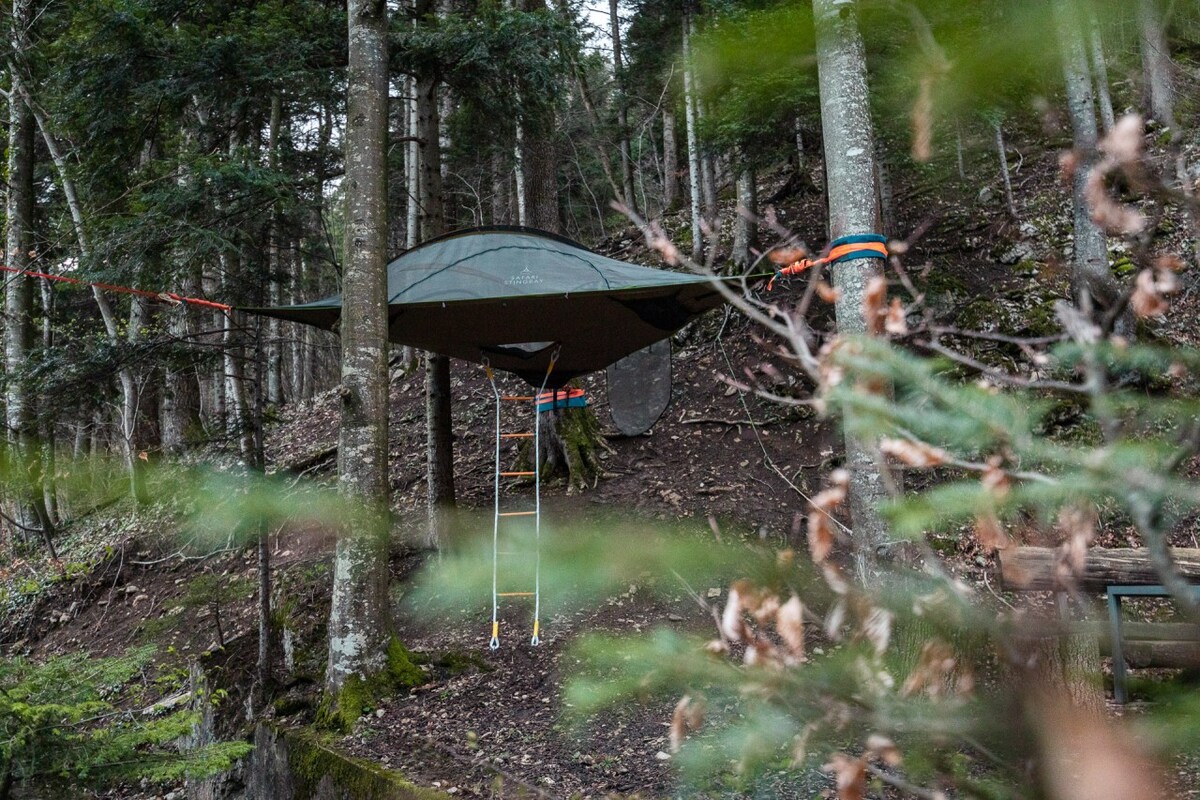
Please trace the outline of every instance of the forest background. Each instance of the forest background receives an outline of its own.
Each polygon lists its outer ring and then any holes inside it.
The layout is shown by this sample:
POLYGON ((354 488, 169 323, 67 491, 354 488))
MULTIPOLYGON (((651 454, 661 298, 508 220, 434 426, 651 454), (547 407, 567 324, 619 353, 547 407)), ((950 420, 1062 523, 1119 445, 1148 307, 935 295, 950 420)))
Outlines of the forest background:
MULTIPOLYGON (((912 3, 611 3, 607 16, 569 3, 358 5, 327 3, 11 2, 6 52, 7 128, 5 302, 6 505, 8 686, 54 685, 27 655, 59 585, 88 580, 124 539, 97 534, 97 519, 145 519, 245 489, 266 466, 299 472, 328 466, 330 447, 268 459, 271 426, 291 408, 311 409, 344 381, 339 340, 331 334, 159 295, 166 291, 240 307, 300 302, 344 290, 357 265, 353 166, 355 9, 384 44, 380 161, 387 236, 372 254, 377 264, 446 231, 476 225, 522 225, 567 235, 625 259, 734 274, 773 271, 843 233, 880 232, 894 240, 886 269, 812 271, 776 296, 753 284, 731 301, 764 332, 735 317, 746 368, 723 370, 720 387, 775 408, 817 408, 849 422, 817 462, 835 477, 789 535, 819 566, 836 543, 846 575, 766 577, 725 604, 730 614, 817 593, 818 619, 833 640, 850 608, 877 657, 892 651, 878 624, 892 586, 879 562, 897 542, 968 520, 977 547, 990 552, 1035 529, 1081 548, 1099 531, 1165 552, 1163 577, 1186 610, 1194 605, 1172 571, 1167 544, 1186 542, 1194 522, 1193 327, 1170 319, 1170 297, 1191 298, 1196 254, 1195 7, 1190 2, 912 3), (149 296, 82 291, 18 272, 39 272, 149 291, 149 296), (223 464, 236 483, 197 479, 177 465, 223 464), (936 470, 911 484, 908 501, 887 465, 936 470), (838 333, 892 338, 893 347, 835 337, 838 333)), ((143 768, 166 780, 188 771, 155 750, 195 722, 188 714, 91 749, 69 766, 28 757, 50 718, 64 741, 88 741, 104 694, 85 686, 70 700, 5 710, 13 722, 4 783, 124 777, 143 768)), ((250 704, 257 719, 279 686, 283 631, 268 530, 295 510, 277 487, 244 493, 245 504, 208 517, 208 529, 234 530, 220 551, 255 545, 257 588, 214 578, 180 597, 218 620, 223 606, 255 590, 259 635, 250 704)), ((404 529, 408 546, 454 554, 456 493, 452 399, 467 367, 397 347, 387 366, 397 383, 423 368, 424 516, 404 529)), ((828 734, 831 753, 863 725, 855 755, 831 760, 841 796, 852 798, 867 774, 906 792, 976 791, 971 765, 940 763, 938 736, 925 740, 924 789, 896 775, 877 708, 828 734)), ((351 728, 374 700, 346 696, 343 677, 376 673, 414 682, 384 600, 370 615, 382 621, 360 663, 338 665, 331 646, 319 715, 326 724, 351 728)), ((787 707, 804 689, 759 686, 776 745, 793 744, 813 719, 787 707)), ((933 678, 942 640, 919 628, 896 674, 959 685, 964 669, 933 678)), ((718 642, 750 640, 765 661, 789 669, 793 632, 781 626, 771 646, 726 618, 718 642)), ((1085 708, 1103 705, 1095 675, 1075 681, 1069 642, 1059 666, 1064 690, 1085 708)), ((102 664, 107 683, 124 684, 152 667, 144 651, 102 664)), ((662 688, 756 683, 754 674, 678 675, 662 688)), ((196 773, 225 766, 245 748, 218 746, 189 756, 196 773)), ((357 576, 386 598, 387 541, 357 576)), ((165 549, 141 560, 209 558, 168 538, 165 549)), ((325 526, 345 510, 323 495, 311 515, 325 526)), ((984 638, 1008 635, 973 617, 954 625, 984 638)), ((597 459, 567 486, 605 479, 597 459)), ((949 596, 969 606, 950 575, 938 573, 949 596)), ((678 340, 684 347, 714 333, 701 325, 678 340)), ((395 489, 385 450, 378 487, 395 489)), ((1010 725, 1051 725, 1036 714, 1010 725)), ((1002 754, 1001 773, 1025 755, 1002 754)))

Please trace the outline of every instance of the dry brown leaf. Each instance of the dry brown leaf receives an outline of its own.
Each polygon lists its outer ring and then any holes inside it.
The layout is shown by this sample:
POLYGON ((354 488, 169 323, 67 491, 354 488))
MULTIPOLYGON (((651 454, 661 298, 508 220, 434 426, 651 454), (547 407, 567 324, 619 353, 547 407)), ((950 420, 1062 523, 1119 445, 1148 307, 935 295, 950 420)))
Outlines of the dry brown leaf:
POLYGON ((803 605, 798 596, 792 595, 787 602, 777 608, 775 624, 777 632, 795 658, 803 660, 805 654, 804 639, 803 605))
POLYGON ((768 257, 771 262, 777 265, 786 266, 806 258, 810 256, 809 252, 802 247, 775 248, 768 253, 768 257))
POLYGON ((1092 220, 1109 234, 1130 235, 1141 232, 1146 227, 1146 218, 1141 212, 1130 206, 1117 203, 1110 195, 1105 181, 1106 173, 1100 164, 1094 167, 1088 175, 1085 184, 1084 193, 1090 209, 1092 220))
POLYGON ((669 742, 671 753, 678 753, 686 734, 699 729, 703 722, 706 708, 703 697, 694 699, 689 695, 684 695, 677 704, 674 710, 670 727, 669 742))
POLYGON ((830 589, 837 595, 844 597, 849 593, 850 585, 842 573, 838 566, 830 562, 820 564, 823 578, 830 589))
POLYGON ((1138 800, 1179 796, 1169 789, 1165 770, 1142 750, 1130 729, 1099 714, 1089 714, 1064 698, 1044 696, 1031 691, 1027 696, 1030 711, 1038 720, 1037 726, 1038 742, 1044 758, 1041 770, 1047 796, 1053 800, 1138 800))
POLYGON ((1059 160, 1060 178, 1065 185, 1071 185, 1079 165, 1079 159, 1077 154, 1073 151, 1065 151, 1060 155, 1059 160))
POLYGON ((816 287, 817 294, 825 303, 835 303, 841 298, 842 294, 841 290, 833 287, 823 281, 819 281, 816 287))
POLYGON ((934 106, 933 93, 936 77, 932 74, 925 74, 920 78, 918 95, 911 112, 911 121, 913 133, 912 156, 914 160, 923 163, 929 161, 932 156, 934 106))
POLYGON ((982 474, 981 480, 984 487, 997 499, 1003 499, 1008 495, 1011 485, 1008 473, 1001 467, 1002 461, 1001 456, 992 456, 988 460, 982 474))
POLYGON ((783 663, 774 644, 761 637, 757 637, 748 644, 744 653, 743 661, 746 666, 764 666, 776 668, 782 667, 783 663))
POLYGON ((841 640, 842 636, 841 630, 846 618, 847 610, 847 604, 844 598, 838 600, 826 615, 824 622, 824 632, 829 639, 836 641, 841 640))
POLYGON ((879 447, 882 453, 892 456, 905 465, 917 467, 931 467, 943 464, 947 461, 948 455, 945 451, 924 442, 890 438, 885 437, 880 440, 879 447))
POLYGON ((882 655, 886 650, 889 643, 893 620, 893 614, 886 609, 875 607, 870 610, 862 620, 861 633, 866 640, 871 643, 877 655, 882 655))
POLYGON ((889 766, 896 767, 902 763, 902 756, 895 742, 890 738, 880 734, 872 734, 867 737, 866 746, 867 755, 875 757, 879 759, 889 766))
POLYGON ((705 651, 712 655, 721 656, 727 654, 729 651, 729 646, 723 639, 714 639, 705 644, 705 651))
POLYGON ((763 593, 760 598, 759 601, 751 611, 755 619, 760 625, 764 625, 774 619, 780 607, 780 602, 778 596, 772 593, 763 593))
POLYGON ((829 475, 829 486, 812 499, 808 522, 808 539, 810 555, 814 563, 820 564, 827 558, 832 549, 835 536, 833 528, 832 512, 846 500, 849 482, 849 472, 840 468, 829 475))
POLYGON ((807 533, 810 555, 814 563, 820 564, 827 558, 832 550, 834 535, 831 522, 827 512, 815 507, 810 513, 807 533))
POLYGON ((875 275, 868 280, 863 297, 863 311, 868 333, 872 335, 878 335, 882 333, 886 311, 886 301, 887 283, 884 277, 880 275, 875 275))
POLYGON ((1107 155, 1115 165, 1124 166, 1135 164, 1140 160, 1143 144, 1144 122, 1140 115, 1131 113, 1121 117, 1098 145, 1100 151, 1107 155))
POLYGON ((1136 315, 1140 317, 1148 317, 1159 316, 1166 313, 1170 307, 1168 302, 1162 295, 1154 270, 1145 269, 1140 272, 1135 280, 1135 288, 1130 300, 1131 307, 1136 315))
MULTIPOLYGON (((901 686, 901 695, 907 697, 922 692, 932 696, 940 696, 945 688, 945 679, 956 667, 956 660, 951 646, 941 640, 934 639, 925 642, 919 655, 917 664, 901 686)), ((973 676, 970 684, 973 688, 973 676)))
POLYGON ((978 542, 985 552, 990 553, 997 550, 1005 549, 1011 545, 1011 541, 995 514, 991 512, 986 512, 975 516, 975 535, 978 542))
POLYGON ((908 333, 908 328, 905 310, 901 298, 897 297, 892 299, 887 311, 884 322, 884 330, 888 333, 894 335, 904 335, 908 333))
POLYGON ((744 638, 745 630, 745 625, 742 618, 742 597, 736 582, 730 590, 721 620, 721 632, 729 641, 740 642, 744 638))
POLYGON ((866 770, 867 764, 865 758, 853 758, 841 753, 836 753, 831 756, 830 762, 824 765, 823 770, 834 774, 835 778, 838 800, 862 800, 866 790, 866 770))

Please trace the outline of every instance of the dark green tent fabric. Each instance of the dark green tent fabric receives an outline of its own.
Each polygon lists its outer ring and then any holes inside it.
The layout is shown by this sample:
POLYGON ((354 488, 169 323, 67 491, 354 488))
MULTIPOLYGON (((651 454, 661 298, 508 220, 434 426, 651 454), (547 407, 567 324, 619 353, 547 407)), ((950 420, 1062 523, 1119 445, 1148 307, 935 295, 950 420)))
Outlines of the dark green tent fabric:
MULTIPOLYGON (((667 337, 698 315, 723 303, 722 297, 707 278, 630 264, 599 255, 570 240, 533 229, 496 227, 463 230, 434 239, 409 251, 388 265, 389 341, 480 363, 486 358, 495 368, 515 373, 535 385, 540 384, 555 348, 560 354, 550 384, 557 387, 572 378, 604 368, 623 357, 667 337)), ((341 316, 341 298, 337 295, 302 305, 246 310, 261 314, 335 330, 341 316)))

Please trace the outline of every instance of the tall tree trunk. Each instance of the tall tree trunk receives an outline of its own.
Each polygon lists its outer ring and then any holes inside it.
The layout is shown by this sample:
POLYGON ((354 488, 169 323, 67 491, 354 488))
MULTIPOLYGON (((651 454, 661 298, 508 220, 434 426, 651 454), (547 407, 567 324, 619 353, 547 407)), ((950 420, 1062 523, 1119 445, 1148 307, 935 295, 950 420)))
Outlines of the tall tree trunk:
POLYGON ((388 406, 386 268, 387 217, 387 170, 386 147, 388 111, 387 8, 383 0, 348 0, 349 57, 346 126, 346 231, 344 260, 341 387, 342 409, 338 454, 339 491, 351 502, 363 506, 363 518, 341 530, 336 546, 329 637, 329 656, 324 685, 337 711, 354 712, 344 706, 341 691, 351 677, 361 679, 380 674, 388 665, 388 645, 393 629, 388 606, 388 406))
MULTIPOLYGON (((446 356, 430 352, 426 354, 426 429, 427 461, 427 521, 426 542, 432 549, 438 549, 443 538, 444 529, 456 502, 453 469, 453 438, 451 424, 452 399, 449 360, 446 356)), ((421 173, 422 241, 429 240, 445 232, 439 125, 438 81, 431 75, 418 78, 418 112, 421 153, 420 169, 421 173)))
POLYGON ((1098 100, 1103 128, 1105 132, 1111 131, 1115 123, 1115 115, 1111 95, 1107 64, 1099 21, 1095 13, 1088 12, 1089 39, 1091 60, 1095 82, 1096 95, 1098 100))
MULTIPOLYGON (((855 4, 836 0, 813 0, 830 229, 830 237, 877 232, 879 224, 873 136, 865 53, 857 22, 855 4)), ((865 582, 873 579, 875 550, 888 540, 888 529, 879 511, 887 496, 871 451, 849 435, 845 436, 846 466, 850 472, 850 507, 858 573, 865 582)), ((839 334, 863 334, 867 329, 863 303, 867 281, 883 274, 879 260, 864 259, 838 263, 833 269, 833 282, 841 294, 834 307, 839 334)))
MULTIPOLYGON (((118 376, 122 387, 121 435, 124 451, 129 454, 128 461, 131 494, 137 504, 144 505, 150 501, 146 486, 140 423, 141 397, 137 379, 130 368, 119 370, 118 376)), ((147 305, 145 297, 135 296, 130 300, 130 310, 126 331, 126 340, 129 345, 137 346, 147 317, 147 305)))
POLYGON ((663 209, 665 213, 674 209, 679 199, 679 180, 678 147, 676 137, 676 116, 668 97, 667 104, 663 110, 663 167, 664 175, 663 198, 663 209))
POLYGON ((682 56, 683 54, 685 120, 689 166, 689 181, 691 213, 692 259, 698 261, 703 257, 704 247, 701 219, 701 160, 698 142, 694 77, 691 56, 692 21, 690 12, 685 9, 682 28, 683 32, 682 56))
MULTIPOLYGON (((60 521, 56 474, 57 447, 55 422, 52 418, 40 422, 39 434, 42 457, 41 469, 44 506, 50 523, 56 527, 60 521)), ((42 348, 44 353, 50 353, 54 346, 54 331, 53 327, 54 309, 54 291, 52 283, 48 280, 40 280, 42 312, 42 348)))
POLYGON ((1072 284, 1075 292, 1085 303, 1095 302, 1102 308, 1108 308, 1117 298, 1117 289, 1109 268, 1106 235, 1092 219, 1085 192, 1088 175, 1094 163, 1098 137, 1090 73, 1078 17, 1073 0, 1056 0, 1054 9, 1061 48, 1076 161, 1073 180, 1074 252, 1072 284))
MULTIPOLYGON (((282 378, 282 321, 275 318, 269 318, 267 325, 267 359, 266 368, 267 402, 273 406, 279 406, 283 401, 282 378)), ((282 303, 280 244, 280 215, 277 204, 271 210, 270 226, 268 237, 268 304, 274 307, 282 303)), ((273 173, 279 169, 279 138, 282 119, 282 101, 278 93, 271 96, 268 141, 268 163, 273 173)))
MULTIPOLYGON (((177 364, 164 367, 160 414, 161 441, 164 453, 170 456, 180 456, 184 451, 189 428, 197 421, 198 403, 197 383, 191 366, 177 364)), ((181 344, 187 341, 192 332, 192 309, 185 304, 172 310, 167 323, 167 330, 172 339, 181 344)), ((182 287, 183 293, 188 295, 199 294, 198 281, 193 277, 184 279, 182 287)))
POLYGON ((636 213, 638 209, 634 185, 634 170, 631 152, 628 125, 628 106, 625 88, 625 80, 620 27, 619 4, 618 0, 609 0, 614 72, 616 114, 618 130, 618 143, 621 159, 622 188, 626 206, 636 213))
POLYGON ((406 249, 412 249, 420 242, 420 172, 421 154, 419 116, 416 77, 409 76, 406 80, 409 96, 407 103, 408 134, 410 138, 407 146, 406 163, 406 191, 407 195, 406 224, 406 249))
MULTIPOLYGON (((18 524, 26 529, 40 528, 51 557, 56 558, 51 521, 42 498, 41 466, 35 438, 34 406, 23 373, 28 367, 32 352, 34 278, 20 273, 6 276, 4 304, 5 397, 7 437, 29 480, 29 485, 20 487, 14 508, 18 524)), ((35 123, 31 110, 20 99, 19 89, 21 78, 12 70, 13 91, 9 95, 9 126, 7 170, 8 188, 6 211, 6 244, 7 266, 27 271, 31 267, 32 231, 35 198, 34 189, 34 145, 35 123)), ((28 28, 32 21, 31 4, 26 0, 15 0, 10 24, 10 42, 14 53, 23 53, 28 47, 28 28)))
POLYGON ((522 227, 529 225, 528 216, 526 169, 524 156, 525 144, 525 127, 519 113, 515 125, 514 164, 514 175, 517 215, 517 224, 522 227))
POLYGON ((739 173, 736 185, 738 206, 735 221, 734 242, 732 247, 731 260, 740 269, 745 269, 752 261, 751 249, 757 246, 757 206, 756 175, 752 168, 744 167, 739 173))
POLYGON ((509 224, 511 220, 510 201, 510 180, 511 176, 507 166, 507 161, 504 150, 498 149, 492 155, 491 171, 492 175, 491 224, 496 225, 509 224))
POLYGON ((1138 0, 1138 11, 1145 95, 1151 116, 1177 136, 1176 123, 1174 116, 1174 91, 1171 76, 1171 62, 1162 13, 1156 0, 1138 0))

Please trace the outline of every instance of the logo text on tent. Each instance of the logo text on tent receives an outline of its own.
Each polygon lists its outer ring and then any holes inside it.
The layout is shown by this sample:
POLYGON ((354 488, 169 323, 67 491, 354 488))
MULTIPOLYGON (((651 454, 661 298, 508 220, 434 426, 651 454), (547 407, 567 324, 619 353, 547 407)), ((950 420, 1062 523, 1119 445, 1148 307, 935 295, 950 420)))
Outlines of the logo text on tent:
POLYGON ((505 284, 513 286, 541 284, 543 281, 542 277, 536 273, 532 272, 527 265, 521 273, 511 276, 505 280, 505 284))

